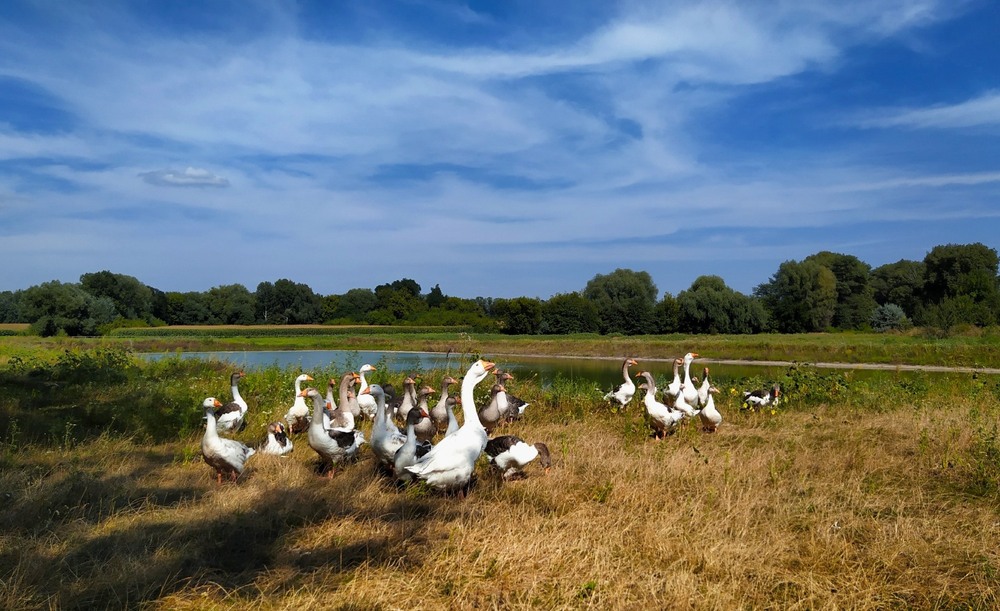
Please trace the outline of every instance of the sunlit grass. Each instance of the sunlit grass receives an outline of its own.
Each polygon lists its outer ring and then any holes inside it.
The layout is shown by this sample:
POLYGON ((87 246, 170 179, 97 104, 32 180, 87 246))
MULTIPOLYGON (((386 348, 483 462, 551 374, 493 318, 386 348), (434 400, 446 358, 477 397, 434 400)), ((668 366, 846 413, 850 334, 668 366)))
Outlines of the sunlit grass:
MULTIPOLYGON (((138 606, 167 609, 242 608, 783 608, 995 608, 998 602, 1000 446, 996 426, 1000 412, 997 380, 986 376, 854 377, 805 369, 787 373, 788 398, 774 413, 741 411, 737 401, 745 380, 727 380, 717 400, 725 419, 717 434, 702 434, 693 421, 662 442, 654 441, 638 404, 613 414, 585 381, 560 379, 544 389, 519 380, 511 391, 532 402, 524 419, 503 431, 550 444, 555 465, 549 477, 532 467, 526 480, 505 482, 482 466, 465 502, 416 489, 400 490, 375 472, 369 452, 330 480, 315 475, 315 455, 300 436, 290 458, 254 457, 239 483, 217 486, 199 455, 201 397, 228 394, 228 372, 218 366, 172 359, 152 365, 121 361, 113 354, 89 353, 0 370, 3 435, 0 457, 0 608, 94 608, 138 606), (107 370, 98 383, 89 376, 96 363, 107 370)), ((256 442, 268 420, 284 414, 291 400, 293 371, 269 367, 244 379, 251 423, 239 438, 256 442)))

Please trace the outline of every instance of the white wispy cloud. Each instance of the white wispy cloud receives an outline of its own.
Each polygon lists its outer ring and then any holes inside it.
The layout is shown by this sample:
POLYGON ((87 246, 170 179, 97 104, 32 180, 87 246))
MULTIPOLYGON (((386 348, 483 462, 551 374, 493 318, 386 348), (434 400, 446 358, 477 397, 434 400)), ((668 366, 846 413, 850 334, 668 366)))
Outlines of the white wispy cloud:
POLYGON ((1000 91, 990 91, 976 97, 957 104, 939 105, 923 108, 911 108, 880 111, 871 117, 861 119, 857 122, 864 127, 888 128, 893 127, 940 129, 963 128, 1000 125, 1000 91))
POLYGON ((139 173, 139 176, 147 183, 160 186, 179 187, 229 187, 229 179, 216 175, 205 169, 188 167, 183 170, 158 170, 139 173))

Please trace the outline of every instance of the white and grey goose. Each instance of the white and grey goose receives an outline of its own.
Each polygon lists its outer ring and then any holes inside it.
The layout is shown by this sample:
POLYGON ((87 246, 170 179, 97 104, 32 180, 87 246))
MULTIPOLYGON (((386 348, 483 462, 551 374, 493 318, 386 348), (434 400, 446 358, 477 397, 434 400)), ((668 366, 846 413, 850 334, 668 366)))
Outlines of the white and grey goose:
POLYGON ((470 483, 478 457, 482 454, 488 439, 486 432, 479 420, 475 407, 473 394, 475 386, 486 378, 494 363, 479 359, 471 366, 464 377, 462 383, 461 398, 464 420, 459 430, 444 438, 416 463, 406 469, 435 489, 447 491, 458 490, 464 498, 464 488, 470 483))
POLYGON ((294 381, 294 397, 292 406, 288 410, 285 416, 285 420, 288 425, 289 432, 296 434, 306 431, 310 423, 310 416, 309 409, 302 392, 302 382, 313 381, 313 378, 307 374, 303 373, 296 377, 294 381))
POLYGON ((523 469, 527 465, 538 457, 541 466, 547 475, 551 466, 551 457, 547 445, 541 442, 529 444, 519 437, 512 435, 505 435, 490 439, 487 443, 485 450, 491 465, 503 472, 503 479, 507 480, 524 475, 523 469))
POLYGON ((699 356, 697 353, 688 352, 683 358, 684 375, 681 389, 684 401, 687 405, 692 406, 692 409, 698 405, 698 390, 692 379, 690 372, 690 367, 693 360, 699 356))
POLYGON ((444 430, 448 427, 449 418, 447 405, 449 397, 449 386, 458 382, 448 374, 442 379, 441 390, 441 394, 439 400, 429 412, 430 417, 439 432, 444 430))
POLYGON ((321 462, 321 468, 330 467, 328 476, 332 477, 335 473, 337 466, 344 462, 354 459, 360 447, 365 441, 363 433, 357 430, 336 433, 323 427, 323 413, 326 407, 326 403, 322 394, 317 389, 309 387, 301 391, 302 396, 312 398, 313 406, 312 418, 307 431, 309 445, 319 455, 321 462))
POLYGON ((202 455, 206 463, 215 469, 218 481, 221 485, 223 475, 227 474, 233 482, 243 472, 247 459, 254 454, 255 450, 239 441, 218 436, 215 409, 223 406, 215 397, 209 397, 204 400, 202 405, 205 415, 206 427, 201 444, 202 455))
POLYGON ((478 417, 479 421, 489 435, 491 434, 502 418, 502 411, 501 400, 505 401, 505 387, 499 381, 492 385, 490 392, 490 401, 478 413, 478 417))
POLYGON ((436 426, 429 416, 429 396, 437 391, 429 386, 425 385, 420 388, 416 406, 409 411, 420 410, 421 417, 415 424, 414 429, 417 440, 423 442, 430 442, 436 433, 436 426))
POLYGON ((525 410, 530 404, 522 399, 507 392, 507 382, 515 379, 513 375, 505 371, 494 371, 497 381, 504 385, 504 393, 506 401, 500 400, 501 418, 507 421, 512 421, 522 417, 525 410))
POLYGON ((777 404, 781 395, 780 385, 775 383, 769 391, 762 390, 750 391, 744 392, 743 399, 745 406, 752 408, 757 408, 773 406, 777 404))
POLYGON ((228 432, 241 431, 245 426, 245 416, 248 409, 248 405, 239 392, 238 383, 245 375, 243 371, 238 371, 231 374, 230 382, 233 401, 227 403, 215 410, 216 424, 217 430, 223 432, 228 432))
POLYGON ((626 358, 622 365, 622 374, 625 381, 614 390, 603 396, 605 400, 616 402, 624 409, 626 405, 630 402, 636 391, 636 387, 634 382, 629 375, 628 367, 639 364, 634 358, 626 358))
POLYGON ((371 434, 371 440, 370 445, 380 466, 392 469, 396 452, 405 442, 405 436, 392 421, 385 403, 385 395, 381 386, 377 384, 372 384, 364 390, 362 396, 371 396, 376 402, 376 412, 371 434))
POLYGON ((645 390, 643 401, 653 427, 655 436, 658 441, 662 440, 665 435, 674 429, 684 416, 682 412, 673 410, 663 403, 656 399, 656 386, 654 377, 652 373, 643 371, 637 374, 645 378, 645 382, 639 385, 639 388, 645 390))
POLYGON ((709 378, 709 367, 703 367, 703 378, 697 387, 698 399, 698 403, 699 407, 703 407, 707 405, 710 392, 711 384, 709 378))
POLYGON ((267 436, 265 442, 259 447, 257 451, 262 454, 280 456, 284 456, 290 453, 293 449, 293 443, 288 437, 284 425, 280 422, 273 422, 268 425, 267 432, 267 436))
POLYGON ((425 420, 429 421, 429 415, 424 408, 418 406, 410 410, 407 415, 405 441, 397 450, 394 457, 393 468, 396 479, 404 483, 411 483, 414 479, 414 475, 405 469, 413 464, 419 459, 432 449, 431 442, 418 440, 415 428, 419 422, 425 420))

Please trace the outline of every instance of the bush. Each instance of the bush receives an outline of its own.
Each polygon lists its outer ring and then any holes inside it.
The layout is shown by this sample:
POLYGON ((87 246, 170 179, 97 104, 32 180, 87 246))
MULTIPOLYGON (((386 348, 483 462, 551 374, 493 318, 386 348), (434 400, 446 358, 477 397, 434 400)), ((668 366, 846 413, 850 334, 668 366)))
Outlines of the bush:
POLYGON ((888 303, 880 306, 873 313, 871 319, 871 326, 874 331, 879 332, 883 332, 891 330, 904 330, 910 328, 912 324, 901 307, 895 304, 888 303))

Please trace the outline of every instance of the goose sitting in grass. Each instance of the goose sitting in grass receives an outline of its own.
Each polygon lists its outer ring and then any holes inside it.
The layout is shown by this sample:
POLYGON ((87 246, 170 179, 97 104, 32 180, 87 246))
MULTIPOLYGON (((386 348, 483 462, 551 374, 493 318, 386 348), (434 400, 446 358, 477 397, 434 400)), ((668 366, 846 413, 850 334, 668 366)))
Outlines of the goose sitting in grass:
POLYGON ((540 442, 529 445, 522 439, 513 435, 504 435, 489 440, 486 445, 485 452, 489 459, 490 464, 502 472, 504 480, 525 476, 524 471, 525 466, 537 458, 545 473, 548 474, 551 464, 551 458, 547 445, 540 442))
POLYGON ((352 460, 357 456, 358 451, 365 440, 361 431, 353 430, 345 432, 330 431, 323 426, 326 403, 324 397, 317 389, 309 387, 301 391, 301 396, 310 398, 313 403, 313 413, 308 429, 308 442, 310 446, 320 457, 320 467, 321 471, 329 467, 328 477, 333 477, 339 464, 352 460))
POLYGON ((202 455, 206 463, 215 469, 218 481, 221 485, 223 474, 228 475, 232 481, 236 481, 237 477, 243 472, 247 459, 254 454, 255 450, 236 440, 225 438, 221 438, 218 434, 215 412, 216 408, 222 407, 222 403, 213 397, 208 397, 203 402, 202 406, 204 410, 206 422, 206 429, 201 444, 202 455))
POLYGON ((488 437, 478 417, 473 396, 475 386, 486 378, 494 363, 479 359, 470 367, 462 381, 461 400, 464 417, 463 423, 459 430, 445 437, 425 455, 406 469, 433 488, 444 491, 459 491, 460 497, 464 498, 466 487, 470 484, 477 460, 485 448, 488 437))
POLYGON ((703 431, 714 433, 721 424, 723 419, 721 414, 715 406, 714 395, 719 392, 717 388, 713 386, 708 389, 708 397, 706 405, 702 408, 699 414, 702 424, 703 431))
POLYGON ((622 365, 622 373, 624 381, 618 388, 604 395, 604 399, 613 403, 617 403, 620 408, 624 409, 634 396, 636 389, 636 385, 629 375, 628 367, 639 364, 634 358, 626 358, 622 365))
POLYGON ((284 456, 290 453, 293 449, 293 443, 287 436, 284 425, 280 422, 274 422, 268 425, 267 432, 267 437, 264 443, 258 448, 258 452, 269 455, 284 456))
POLYGON ((769 391, 763 390, 748 391, 743 394, 743 406, 751 409, 757 409, 776 406, 781 395, 780 385, 775 383, 769 391))
POLYGON ((396 451, 404 444, 406 439, 392 420, 385 402, 385 395, 381 385, 373 384, 368 387, 361 396, 372 396, 376 402, 376 412, 371 434, 371 447, 380 466, 386 469, 392 469, 396 451))
POLYGON ((296 377, 294 381, 294 386, 295 392, 292 406, 288 410, 285 417, 290 432, 296 434, 306 431, 310 423, 310 418, 309 409, 302 392, 302 382, 313 381, 313 378, 307 374, 303 373, 296 377))
POLYGON ((428 441, 418 441, 415 428, 417 424, 423 420, 429 421, 429 415, 424 408, 416 407, 408 411, 406 422, 406 436, 403 445, 398 448, 395 454, 393 463, 395 476, 401 483, 411 483, 414 479, 414 475, 405 469, 414 464, 417 460, 429 452, 433 445, 428 441))
POLYGON ((657 440, 662 440, 666 434, 671 433, 684 416, 682 412, 671 409, 665 404, 656 399, 656 388, 654 376, 649 372, 638 372, 640 376, 644 377, 645 381, 638 388, 645 391, 643 401, 657 440))
POLYGON ((231 374, 230 382, 233 401, 225 404, 215 410, 216 424, 217 430, 223 432, 233 432, 242 431, 246 425, 245 416, 247 412, 248 406, 246 402, 242 397, 239 391, 238 386, 240 380, 245 377, 245 373, 240 370, 231 374))

